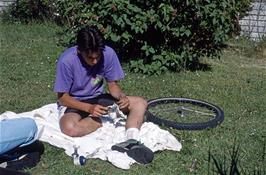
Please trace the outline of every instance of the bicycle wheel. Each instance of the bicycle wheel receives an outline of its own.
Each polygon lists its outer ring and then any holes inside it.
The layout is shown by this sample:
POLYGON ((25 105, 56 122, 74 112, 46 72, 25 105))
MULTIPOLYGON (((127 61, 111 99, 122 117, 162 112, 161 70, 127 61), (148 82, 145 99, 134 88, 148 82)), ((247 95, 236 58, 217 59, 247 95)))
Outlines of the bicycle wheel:
POLYGON ((216 126, 221 123, 224 119, 224 114, 222 109, 215 105, 204 101, 192 99, 182 98, 176 98, 161 98, 150 100, 148 102, 148 108, 146 112, 146 120, 154 123, 159 125, 163 125, 169 127, 180 130, 200 130, 208 128, 212 128, 216 126))

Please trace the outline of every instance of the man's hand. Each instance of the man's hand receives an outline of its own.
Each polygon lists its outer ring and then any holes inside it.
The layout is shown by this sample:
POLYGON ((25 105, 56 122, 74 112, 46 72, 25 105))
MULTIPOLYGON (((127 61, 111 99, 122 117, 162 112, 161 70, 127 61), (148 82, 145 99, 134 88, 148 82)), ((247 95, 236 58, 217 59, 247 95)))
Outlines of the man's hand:
POLYGON ((116 103, 118 104, 120 109, 125 109, 129 108, 129 103, 130 105, 129 100, 125 95, 120 97, 118 102, 116 103))
POLYGON ((110 93, 114 98, 118 99, 117 105, 118 104, 120 109, 129 109, 130 105, 129 99, 127 97, 123 92, 118 83, 116 82, 118 81, 110 81, 112 82, 108 82, 108 88, 110 93))
POLYGON ((108 107, 100 106, 102 105, 94 104, 96 105, 92 105, 90 106, 88 111, 90 114, 91 115, 94 117, 99 117, 106 114, 108 111, 108 107))

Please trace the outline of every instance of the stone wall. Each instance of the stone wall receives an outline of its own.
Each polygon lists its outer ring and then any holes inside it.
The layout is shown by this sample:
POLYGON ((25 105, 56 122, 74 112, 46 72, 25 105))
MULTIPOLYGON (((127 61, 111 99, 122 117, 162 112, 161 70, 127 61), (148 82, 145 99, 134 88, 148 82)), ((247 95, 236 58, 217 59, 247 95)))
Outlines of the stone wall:
POLYGON ((239 21, 241 28, 241 35, 247 36, 254 40, 259 40, 266 36, 266 0, 257 0, 252 3, 252 7, 250 11, 249 10, 248 15, 239 21))
POLYGON ((16 1, 17 0, 0 0, 0 11, 1 11, 5 8, 12 3, 16 1))

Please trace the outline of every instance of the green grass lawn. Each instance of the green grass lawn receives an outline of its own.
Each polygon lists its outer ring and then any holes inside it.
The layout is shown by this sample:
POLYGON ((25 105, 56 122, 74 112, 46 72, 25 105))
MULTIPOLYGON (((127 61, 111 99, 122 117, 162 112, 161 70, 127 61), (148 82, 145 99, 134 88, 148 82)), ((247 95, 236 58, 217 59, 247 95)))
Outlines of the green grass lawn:
MULTIPOLYGON (((164 151, 156 153, 152 163, 144 166, 135 164, 127 171, 119 169, 107 162, 95 159, 89 159, 85 166, 74 166, 72 160, 62 150, 45 143, 45 151, 37 166, 27 171, 33 174, 57 175, 90 174, 169 174, 208 174, 208 164, 209 150, 218 160, 223 161, 225 156, 228 160, 224 164, 230 168, 230 153, 234 145, 240 145, 239 163, 247 174, 264 167, 266 163, 265 157, 266 115, 266 60, 249 57, 245 57, 242 51, 230 50, 225 50, 221 58, 213 60, 207 59, 202 60, 212 69, 205 71, 184 71, 180 73, 168 73, 158 76, 148 76, 126 72, 126 77, 121 83, 124 90, 128 95, 138 95, 149 99, 161 97, 183 97, 199 99, 213 103, 219 106, 224 110, 225 118, 224 122, 216 128, 202 131, 179 131, 166 128, 181 142, 183 147, 180 152, 164 151), (193 161, 197 163, 193 171, 189 171, 193 161)), ((18 113, 32 110, 56 101, 56 95, 52 91, 55 74, 55 65, 57 57, 64 48, 57 44, 57 33, 61 28, 49 23, 28 25, 16 24, 0 24, 0 33, 0 113, 11 111, 18 113)))

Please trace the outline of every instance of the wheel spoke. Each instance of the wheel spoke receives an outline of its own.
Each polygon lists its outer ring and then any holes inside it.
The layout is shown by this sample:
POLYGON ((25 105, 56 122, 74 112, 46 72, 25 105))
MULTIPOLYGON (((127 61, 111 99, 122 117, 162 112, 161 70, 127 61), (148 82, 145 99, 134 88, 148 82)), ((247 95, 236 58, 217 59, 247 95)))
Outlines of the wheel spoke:
MULTIPOLYGON (((170 113, 175 111, 179 112, 180 111, 186 111, 195 113, 208 116, 213 116, 217 115, 212 111, 212 113, 208 113, 204 111, 200 111, 189 107, 179 106, 177 107, 170 108, 166 108, 152 109, 152 108, 149 110, 156 114, 161 113, 170 113)), ((210 111, 212 110, 207 110, 210 111)))
POLYGON ((204 115, 209 116, 213 116, 214 118, 215 114, 211 113, 208 113, 196 110, 190 109, 191 108, 182 107, 182 110, 187 111, 193 112, 204 115))
POLYGON ((182 122, 190 122, 188 123, 194 122, 198 122, 207 121, 211 119, 215 118, 216 115, 213 110, 207 108, 203 106, 193 104, 185 103, 184 105, 180 103, 164 103, 160 104, 156 105, 158 106, 153 106, 149 108, 149 111, 155 115, 155 116, 159 116, 164 119, 182 122))

